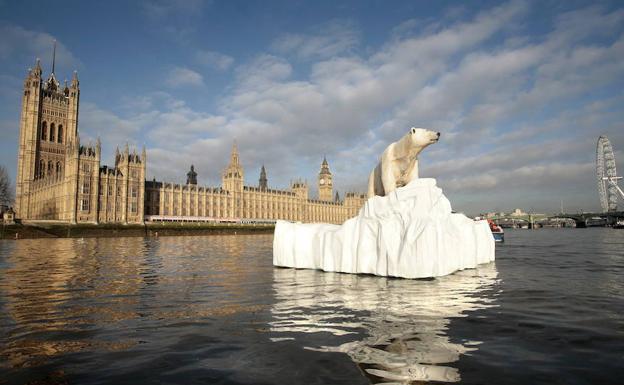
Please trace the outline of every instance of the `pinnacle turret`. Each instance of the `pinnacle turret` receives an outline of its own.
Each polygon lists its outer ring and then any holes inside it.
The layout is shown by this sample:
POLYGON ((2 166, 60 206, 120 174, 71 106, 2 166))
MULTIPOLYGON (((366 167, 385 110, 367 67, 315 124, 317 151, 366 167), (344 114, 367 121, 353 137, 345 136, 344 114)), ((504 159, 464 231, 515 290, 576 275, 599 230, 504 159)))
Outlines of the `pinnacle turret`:
POLYGON ((238 166, 239 164, 239 155, 238 151, 237 142, 238 141, 234 140, 232 147, 230 159, 230 166, 238 166))
POLYGON ((324 155, 323 163, 322 161, 321 168, 319 174, 324 175, 331 175, 330 168, 329 170, 329 165, 325 156, 324 155))
POLYGON ((72 76, 71 87, 71 88, 76 89, 79 87, 79 83, 77 71, 75 69, 72 76))
POLYGON ((39 57, 38 59, 37 57, 35 67, 33 71, 33 75, 36 77, 40 78, 42 74, 42 70, 39 57))
POLYGON ((53 51, 52 62, 52 66, 51 75, 54 75, 55 73, 55 65, 56 47, 56 40, 54 40, 53 45, 53 51))
POLYGON ((55 76, 55 60, 56 44, 56 40, 54 40, 53 47, 52 62, 52 66, 50 74, 48 78, 45 83, 45 88, 49 91, 58 91, 60 87, 60 83, 58 81, 55 76))
POLYGON ((230 162, 223 172, 222 177, 222 185, 225 190, 232 191, 242 191, 243 187, 244 172, 239 157, 237 145, 236 141, 234 141, 230 158, 230 162))
POLYGON ((187 174, 187 179, 186 184, 189 185, 197 185, 197 174, 194 169, 194 165, 190 165, 190 170, 187 174))
POLYGON ((266 190, 268 187, 268 182, 265 167, 266 166, 262 165, 260 174, 259 183, 259 188, 262 189, 266 190))

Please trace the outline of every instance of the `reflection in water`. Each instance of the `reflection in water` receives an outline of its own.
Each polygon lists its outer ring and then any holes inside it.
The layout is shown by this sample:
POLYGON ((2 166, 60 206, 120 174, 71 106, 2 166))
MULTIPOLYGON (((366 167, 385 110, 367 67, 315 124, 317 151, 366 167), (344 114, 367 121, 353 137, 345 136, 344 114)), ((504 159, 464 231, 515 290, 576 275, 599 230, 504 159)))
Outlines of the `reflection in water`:
POLYGON ((271 384, 347 384, 367 382, 358 369, 373 382, 402 383, 418 380, 462 381, 486 384, 549 384, 556 383, 619 384, 624 374, 622 362, 624 355, 624 252, 624 231, 615 229, 515 231, 497 251, 497 263, 430 281, 405 280, 274 268, 271 263, 272 235, 94 239, 52 239, 0 241, 0 384, 186 384, 190 383, 271 384))
POLYGON ((151 339, 153 344, 160 343, 161 333, 152 334, 151 331, 187 320, 196 320, 255 311, 265 306, 254 302, 253 285, 265 279, 259 267, 263 261, 255 256, 270 251, 270 234, 240 238, 224 236, 147 239, 138 238, 44 239, 0 243, 0 369, 36 368, 69 353, 93 354, 140 349, 139 345, 151 339))
POLYGON ((451 318, 467 316, 467 312, 494 306, 495 300, 492 290, 497 282, 497 272, 493 263, 474 269, 460 272, 434 280, 406 280, 357 275, 327 273, 309 270, 274 269, 274 289, 278 300, 272 310, 274 320, 271 324, 271 331, 288 335, 275 341, 293 338, 292 333, 328 332, 338 337, 365 331, 368 337, 360 341, 354 341, 335 346, 307 347, 311 349, 330 352, 344 352, 365 371, 372 381, 379 383, 409 383, 415 381, 434 381, 455 382, 461 380, 457 369, 443 365, 457 361, 460 355, 477 349, 478 341, 451 342, 445 333, 451 318))

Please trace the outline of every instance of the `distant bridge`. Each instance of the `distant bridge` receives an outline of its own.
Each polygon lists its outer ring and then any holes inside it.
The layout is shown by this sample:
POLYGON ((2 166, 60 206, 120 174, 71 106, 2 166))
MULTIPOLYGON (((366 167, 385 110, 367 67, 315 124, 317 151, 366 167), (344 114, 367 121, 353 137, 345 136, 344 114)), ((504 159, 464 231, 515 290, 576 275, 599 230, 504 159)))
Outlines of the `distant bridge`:
POLYGON ((524 222, 530 223, 548 218, 548 215, 542 214, 525 214, 521 215, 506 215, 501 216, 499 215, 488 218, 494 221, 524 222))
POLYGON ((549 219, 571 219, 575 221, 577 228, 583 228, 587 227, 591 220, 597 218, 604 219, 606 225, 612 225, 616 223, 618 219, 624 219, 624 211, 609 211, 611 212, 595 213, 577 213, 573 214, 563 213, 557 214, 549 217, 549 219))
POLYGON ((520 215, 499 215, 488 217, 498 225, 504 227, 513 227, 528 226, 529 228, 533 228, 534 223, 548 218, 548 216, 543 214, 524 214, 520 215))
POLYGON ((609 211, 611 212, 599 213, 562 213, 550 215, 540 214, 509 215, 499 216, 494 216, 489 218, 499 225, 506 227, 528 226, 529 228, 533 228, 535 223, 545 221, 557 219, 570 219, 575 222, 577 228, 585 228, 592 225, 592 220, 600 219, 604 220, 604 225, 612 225, 616 223, 618 219, 624 219, 624 211, 609 211))

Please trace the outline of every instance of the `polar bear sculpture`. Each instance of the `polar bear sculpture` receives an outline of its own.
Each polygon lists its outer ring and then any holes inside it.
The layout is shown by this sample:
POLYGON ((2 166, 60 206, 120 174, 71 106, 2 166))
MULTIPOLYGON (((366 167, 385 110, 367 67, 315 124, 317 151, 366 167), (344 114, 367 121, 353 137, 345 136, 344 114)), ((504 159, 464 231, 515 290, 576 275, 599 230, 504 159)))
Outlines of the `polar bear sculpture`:
POLYGON ((369 178, 372 194, 356 216, 339 225, 316 223, 309 224, 277 221, 274 234, 273 253, 274 266, 315 269, 334 272, 371 274, 407 278, 419 278, 443 276, 467 268, 495 260, 495 243, 487 221, 474 221, 461 214, 453 213, 449 202, 433 178, 418 178, 418 154, 430 144, 437 142, 439 133, 413 127, 402 139, 390 145, 384 152, 378 165, 369 178))
POLYGON ((422 150, 431 144, 435 143, 439 140, 440 134, 427 129, 412 127, 408 133, 403 136, 400 140, 389 145, 382 154, 379 162, 370 174, 369 178, 368 193, 368 199, 376 195, 384 196, 395 190, 397 187, 401 187, 418 178, 418 156, 422 150))

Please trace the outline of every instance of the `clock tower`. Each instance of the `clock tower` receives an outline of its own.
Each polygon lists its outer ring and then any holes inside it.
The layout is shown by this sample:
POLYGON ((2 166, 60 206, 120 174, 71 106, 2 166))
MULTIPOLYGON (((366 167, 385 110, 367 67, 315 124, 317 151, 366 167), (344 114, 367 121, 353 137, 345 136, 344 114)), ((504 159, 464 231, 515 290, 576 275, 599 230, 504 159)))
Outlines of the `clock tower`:
POLYGON ((318 177, 319 200, 324 201, 332 201, 333 196, 333 190, 332 175, 329 169, 328 163, 325 157, 324 157, 318 177))

